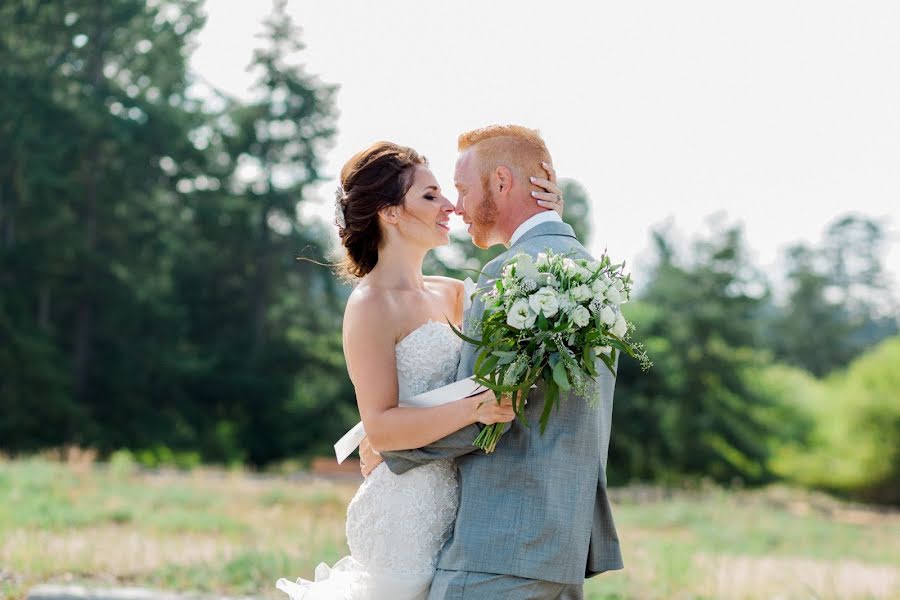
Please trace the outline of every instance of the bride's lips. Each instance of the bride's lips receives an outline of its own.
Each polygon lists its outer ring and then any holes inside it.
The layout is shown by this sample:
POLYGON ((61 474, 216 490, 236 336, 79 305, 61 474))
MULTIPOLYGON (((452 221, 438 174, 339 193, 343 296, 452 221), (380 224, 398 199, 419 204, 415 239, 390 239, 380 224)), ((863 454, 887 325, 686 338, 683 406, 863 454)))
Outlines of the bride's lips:
POLYGON ((449 225, 449 221, 446 221, 442 222, 438 222, 437 225, 442 228, 448 231, 450 230, 449 225))

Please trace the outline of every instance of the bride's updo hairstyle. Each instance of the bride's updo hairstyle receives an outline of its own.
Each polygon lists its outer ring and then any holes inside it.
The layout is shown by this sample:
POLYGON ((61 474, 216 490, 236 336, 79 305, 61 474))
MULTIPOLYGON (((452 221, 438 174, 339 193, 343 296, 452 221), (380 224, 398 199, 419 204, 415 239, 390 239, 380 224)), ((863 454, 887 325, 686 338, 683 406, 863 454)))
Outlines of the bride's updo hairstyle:
POLYGON ((336 219, 342 244, 347 253, 339 268, 340 274, 350 279, 363 277, 376 266, 383 237, 378 217, 378 212, 387 207, 402 205, 405 196, 412 184, 416 166, 427 166, 427 159, 411 148, 383 141, 376 143, 353 156, 342 168, 336 202, 336 219))

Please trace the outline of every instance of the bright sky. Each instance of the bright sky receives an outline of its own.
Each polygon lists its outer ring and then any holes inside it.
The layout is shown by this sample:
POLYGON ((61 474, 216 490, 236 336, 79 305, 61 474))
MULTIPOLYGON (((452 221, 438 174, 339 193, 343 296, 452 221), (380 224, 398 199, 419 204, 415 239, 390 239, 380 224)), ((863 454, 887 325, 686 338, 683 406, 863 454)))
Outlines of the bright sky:
MULTIPOLYGON (((743 224, 757 263, 769 267, 788 243, 801 240, 818 243, 827 223, 851 210, 883 219, 890 234, 887 265, 900 285, 900 34, 900 3, 892 0, 853 2, 819 0, 735 2, 536 2, 529 0, 429 2, 406 0, 289 1, 288 10, 304 30, 306 69, 324 81, 338 84, 339 134, 325 161, 330 180, 320 190, 323 208, 330 200, 339 168, 354 152, 381 138, 412 146, 427 155, 444 192, 455 202, 452 178, 458 132, 491 123, 517 123, 540 129, 549 146, 559 175, 581 181, 593 201, 593 250, 608 246, 613 257, 628 259, 637 275, 649 259, 650 229, 670 222, 683 240, 709 229, 706 218, 718 211, 743 224)), ((246 97, 250 79, 245 70, 269 2, 207 0, 208 19, 192 61, 194 71, 230 94, 246 97)), ((318 209, 330 219, 331 207, 318 209)))

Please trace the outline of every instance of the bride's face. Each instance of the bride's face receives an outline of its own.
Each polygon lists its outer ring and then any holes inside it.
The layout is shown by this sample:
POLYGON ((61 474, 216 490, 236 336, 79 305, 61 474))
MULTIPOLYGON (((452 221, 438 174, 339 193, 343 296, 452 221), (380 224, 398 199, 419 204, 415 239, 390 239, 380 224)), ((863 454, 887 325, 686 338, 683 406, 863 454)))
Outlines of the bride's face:
POLYGON ((397 228, 402 236, 429 248, 449 244, 449 219, 454 210, 452 203, 444 196, 433 174, 427 167, 419 166, 416 168, 412 184, 404 198, 404 202, 398 215, 397 228))

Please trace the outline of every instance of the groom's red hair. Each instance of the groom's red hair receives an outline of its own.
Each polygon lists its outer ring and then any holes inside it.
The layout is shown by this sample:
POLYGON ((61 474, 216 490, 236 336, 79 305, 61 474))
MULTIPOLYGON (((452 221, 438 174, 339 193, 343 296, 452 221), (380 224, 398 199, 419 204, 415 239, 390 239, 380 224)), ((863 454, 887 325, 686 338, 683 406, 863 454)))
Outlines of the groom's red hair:
POLYGON ((483 173, 486 173, 501 165, 506 166, 523 177, 532 176, 546 177, 546 174, 540 166, 541 161, 551 163, 550 154, 545 143, 538 130, 532 129, 517 125, 492 125, 462 133, 458 139, 458 150, 461 152, 474 147, 483 173))

